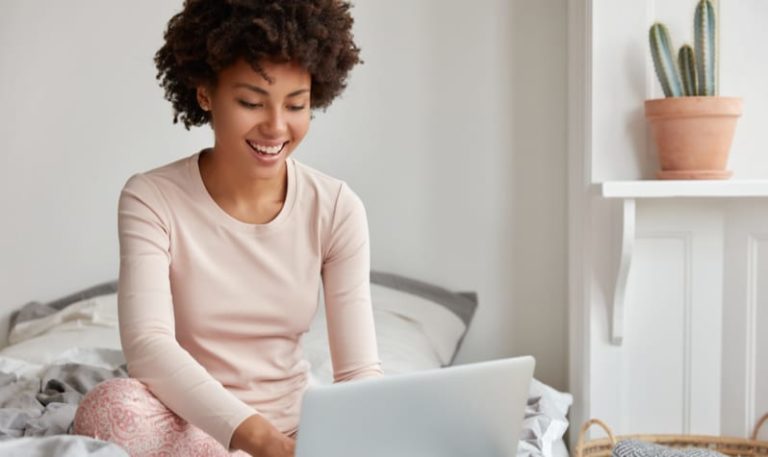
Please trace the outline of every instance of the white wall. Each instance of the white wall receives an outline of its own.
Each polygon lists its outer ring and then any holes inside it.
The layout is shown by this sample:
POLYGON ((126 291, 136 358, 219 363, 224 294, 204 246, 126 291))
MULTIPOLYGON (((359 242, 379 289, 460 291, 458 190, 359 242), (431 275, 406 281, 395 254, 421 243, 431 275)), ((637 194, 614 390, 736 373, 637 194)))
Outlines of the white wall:
MULTIPOLYGON (((325 113, 320 112, 296 158, 349 182, 365 201, 370 219, 373 268, 398 272, 456 289, 478 291, 481 304, 459 359, 463 362, 531 352, 538 358, 537 377, 555 386, 565 388, 565 56, 565 0, 527 1, 487 0, 469 5, 461 0, 357 0, 353 13, 365 64, 355 69, 347 93, 325 113)), ((0 25, 0 97, 6 109, 0 113, 0 207, 4 221, 0 228, 0 314, 6 314, 27 300, 50 298, 116 275, 115 203, 121 186, 129 174, 164 163, 208 145, 210 134, 206 127, 189 132, 170 123, 170 109, 154 79, 153 54, 160 43, 165 23, 182 1, 138 1, 132 2, 5 0, 0 25)))
POLYGON ((0 114, 0 270, 0 307, 3 317, 28 300, 47 299, 117 276, 116 202, 121 187, 131 173, 173 160, 206 143, 210 134, 203 129, 190 133, 170 122, 171 109, 154 80, 153 53, 161 41, 165 21, 178 8, 177 2, 146 1, 125 3, 80 0, 67 2, 4 0, 0 22, 0 99, 4 108, 0 114))

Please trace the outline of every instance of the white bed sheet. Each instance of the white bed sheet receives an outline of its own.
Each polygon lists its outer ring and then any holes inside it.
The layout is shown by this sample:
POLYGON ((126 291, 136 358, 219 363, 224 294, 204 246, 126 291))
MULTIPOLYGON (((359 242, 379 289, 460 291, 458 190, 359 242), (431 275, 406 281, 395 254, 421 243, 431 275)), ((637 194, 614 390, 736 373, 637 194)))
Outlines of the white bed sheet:
POLYGON ((569 453, 565 441, 561 438, 553 443, 553 457, 569 457, 569 453))

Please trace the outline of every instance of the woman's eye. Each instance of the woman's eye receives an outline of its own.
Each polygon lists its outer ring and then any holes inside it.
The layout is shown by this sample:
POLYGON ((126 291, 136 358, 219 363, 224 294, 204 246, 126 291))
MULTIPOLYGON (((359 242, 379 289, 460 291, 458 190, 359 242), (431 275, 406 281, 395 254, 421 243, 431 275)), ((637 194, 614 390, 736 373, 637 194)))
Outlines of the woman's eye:
POLYGON ((259 108, 263 106, 263 104, 259 103, 252 103, 242 100, 238 100, 238 103, 242 106, 248 109, 252 109, 259 108))
POLYGON ((291 111, 299 111, 304 110, 306 105, 302 105, 289 105, 288 108, 291 111))

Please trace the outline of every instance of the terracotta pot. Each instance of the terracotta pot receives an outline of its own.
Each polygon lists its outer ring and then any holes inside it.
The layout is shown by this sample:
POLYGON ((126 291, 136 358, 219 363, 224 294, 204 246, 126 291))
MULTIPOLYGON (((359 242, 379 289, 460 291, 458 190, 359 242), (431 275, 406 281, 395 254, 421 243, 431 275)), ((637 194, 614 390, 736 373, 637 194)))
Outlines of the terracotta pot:
POLYGON ((729 152, 738 118, 742 112, 742 99, 734 97, 697 96, 693 97, 677 97, 649 100, 645 101, 645 116, 650 124, 657 147, 661 170, 657 174, 658 179, 728 179, 732 173, 726 170, 729 152))

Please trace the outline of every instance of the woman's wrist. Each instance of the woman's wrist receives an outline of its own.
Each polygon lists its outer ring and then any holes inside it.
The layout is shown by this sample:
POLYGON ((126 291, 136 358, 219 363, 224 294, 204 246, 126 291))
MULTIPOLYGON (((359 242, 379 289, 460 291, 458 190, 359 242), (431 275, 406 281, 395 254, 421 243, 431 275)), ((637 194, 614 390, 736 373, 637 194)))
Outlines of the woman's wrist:
POLYGON ((233 434, 230 445, 231 448, 241 450, 252 453, 257 450, 262 448, 267 439, 270 434, 268 429, 273 426, 258 414, 254 414, 243 421, 236 429, 233 434))
POLYGON ((292 456, 294 447, 293 440, 285 436, 268 421, 260 415, 256 414, 249 417, 238 426, 233 434, 230 444, 231 448, 245 451, 253 455, 265 456, 292 456))

